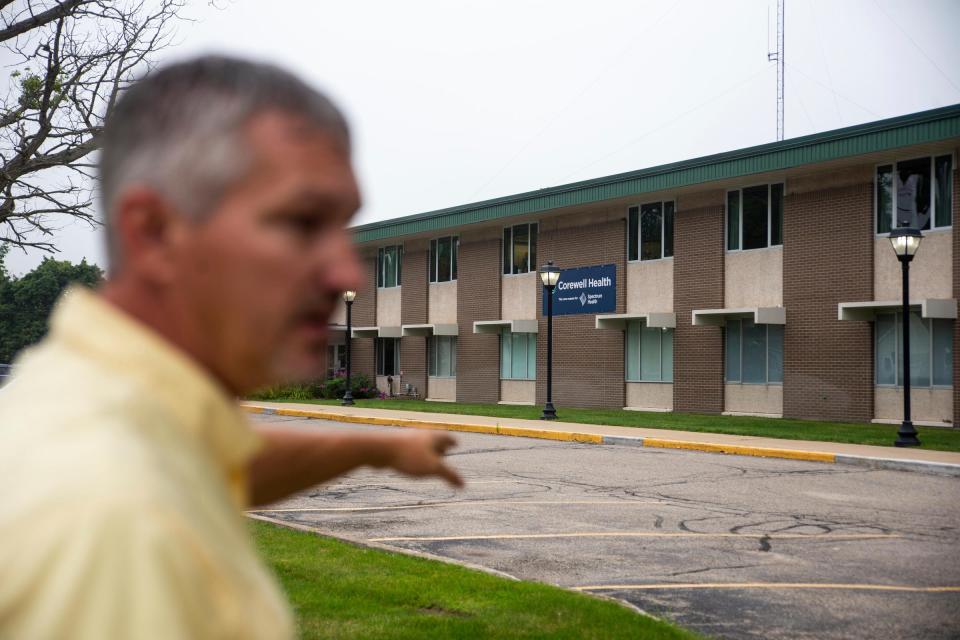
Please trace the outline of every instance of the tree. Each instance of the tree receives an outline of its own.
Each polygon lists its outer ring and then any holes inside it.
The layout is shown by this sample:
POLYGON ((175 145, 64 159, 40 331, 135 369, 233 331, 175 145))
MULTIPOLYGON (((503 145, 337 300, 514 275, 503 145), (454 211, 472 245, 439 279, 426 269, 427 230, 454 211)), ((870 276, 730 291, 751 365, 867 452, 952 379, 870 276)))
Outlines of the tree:
POLYGON ((48 318, 56 301, 71 283, 78 283, 92 287, 103 281, 103 273, 100 268, 83 260, 79 265, 47 258, 32 271, 19 278, 13 278, 7 274, 3 264, 3 258, 8 248, 0 246, 0 363, 10 363, 17 352, 38 341, 46 334, 48 318))
POLYGON ((88 157, 95 150, 104 119, 125 87, 154 64, 152 56, 170 44, 175 20, 185 0, 0 0, 0 44, 15 61, 6 96, 0 103, 0 244, 56 251, 49 237, 61 225, 74 219, 96 224, 92 196, 92 163, 88 157))

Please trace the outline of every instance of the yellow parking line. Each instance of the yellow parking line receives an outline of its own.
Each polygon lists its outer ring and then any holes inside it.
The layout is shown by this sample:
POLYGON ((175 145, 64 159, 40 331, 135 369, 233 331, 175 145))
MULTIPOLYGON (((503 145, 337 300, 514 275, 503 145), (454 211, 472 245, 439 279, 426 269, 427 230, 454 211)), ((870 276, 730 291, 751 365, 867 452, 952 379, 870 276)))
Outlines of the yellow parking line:
POLYGON ((837 583, 681 583, 675 584, 665 583, 663 584, 603 585, 595 585, 571 587, 575 590, 584 591, 616 590, 659 590, 682 589, 837 589, 883 591, 914 592, 933 593, 960 592, 960 586, 921 587, 911 586, 867 584, 837 583))
POLYGON ((515 501, 493 500, 480 500, 476 501, 460 501, 442 502, 408 505, 366 506, 362 507, 297 508, 282 508, 274 509, 266 508, 249 510, 255 512, 354 512, 392 510, 420 509, 434 507, 445 507, 499 505, 555 505, 559 506, 572 505, 610 505, 623 506, 645 504, 666 504, 660 501, 515 501))
POLYGON ((505 534, 462 536, 419 536, 371 538, 370 542, 436 541, 510 540, 515 539, 585 538, 734 538, 747 539, 764 538, 774 540, 792 540, 799 539, 822 540, 853 540, 887 538, 900 538, 895 534, 827 534, 821 535, 799 534, 759 534, 709 533, 677 532, 570 532, 568 533, 505 534))

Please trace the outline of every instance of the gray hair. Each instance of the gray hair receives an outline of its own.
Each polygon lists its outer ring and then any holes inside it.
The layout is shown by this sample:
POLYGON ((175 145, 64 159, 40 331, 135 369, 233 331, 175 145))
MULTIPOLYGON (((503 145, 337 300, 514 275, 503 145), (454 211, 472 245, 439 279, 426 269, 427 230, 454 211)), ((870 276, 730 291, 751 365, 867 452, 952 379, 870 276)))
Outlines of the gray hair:
POLYGON ((243 137, 243 127, 256 116, 267 111, 281 111, 306 120, 312 125, 336 135, 349 147, 349 130, 344 116, 328 98, 292 74, 272 65, 219 56, 204 56, 161 68, 130 86, 119 99, 107 119, 102 134, 99 161, 100 194, 106 222, 108 251, 112 264, 119 258, 111 220, 117 197, 130 184, 146 184, 156 189, 185 215, 198 219, 211 211, 231 184, 244 175, 252 159, 243 137))

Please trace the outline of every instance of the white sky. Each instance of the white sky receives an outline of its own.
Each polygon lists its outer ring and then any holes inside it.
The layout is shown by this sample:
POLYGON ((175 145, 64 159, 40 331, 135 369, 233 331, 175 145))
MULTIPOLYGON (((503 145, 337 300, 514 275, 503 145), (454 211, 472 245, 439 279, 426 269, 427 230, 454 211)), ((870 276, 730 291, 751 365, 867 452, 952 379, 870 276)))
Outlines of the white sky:
MULTIPOLYGON (((346 110, 354 131, 355 161, 366 201, 355 222, 364 223, 775 141, 775 63, 767 61, 768 48, 774 48, 776 0, 716 0, 613 1, 531 0, 491 1, 437 0, 266 3, 255 0, 234 0, 221 11, 196 0, 178 34, 178 45, 162 53, 161 59, 174 59, 206 52, 224 52, 273 61, 291 69, 326 91, 346 110)), ((960 102, 960 0, 786 0, 786 138, 793 137, 960 102)), ((66 226, 58 239, 62 259, 104 262, 99 233, 79 224, 66 226)), ((14 252, 6 260, 14 273, 29 271, 43 255, 14 252)))

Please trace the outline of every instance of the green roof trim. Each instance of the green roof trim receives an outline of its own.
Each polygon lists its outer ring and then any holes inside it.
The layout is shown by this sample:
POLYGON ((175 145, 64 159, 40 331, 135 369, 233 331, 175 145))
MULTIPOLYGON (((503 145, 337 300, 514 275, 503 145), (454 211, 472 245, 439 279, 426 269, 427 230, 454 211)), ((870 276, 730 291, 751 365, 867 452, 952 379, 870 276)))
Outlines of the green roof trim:
POLYGON ((960 136, 960 104, 949 106, 787 140, 569 184, 357 226, 353 228, 357 242, 362 243, 433 231, 504 218, 703 183, 786 169, 913 145, 941 141, 960 136))

